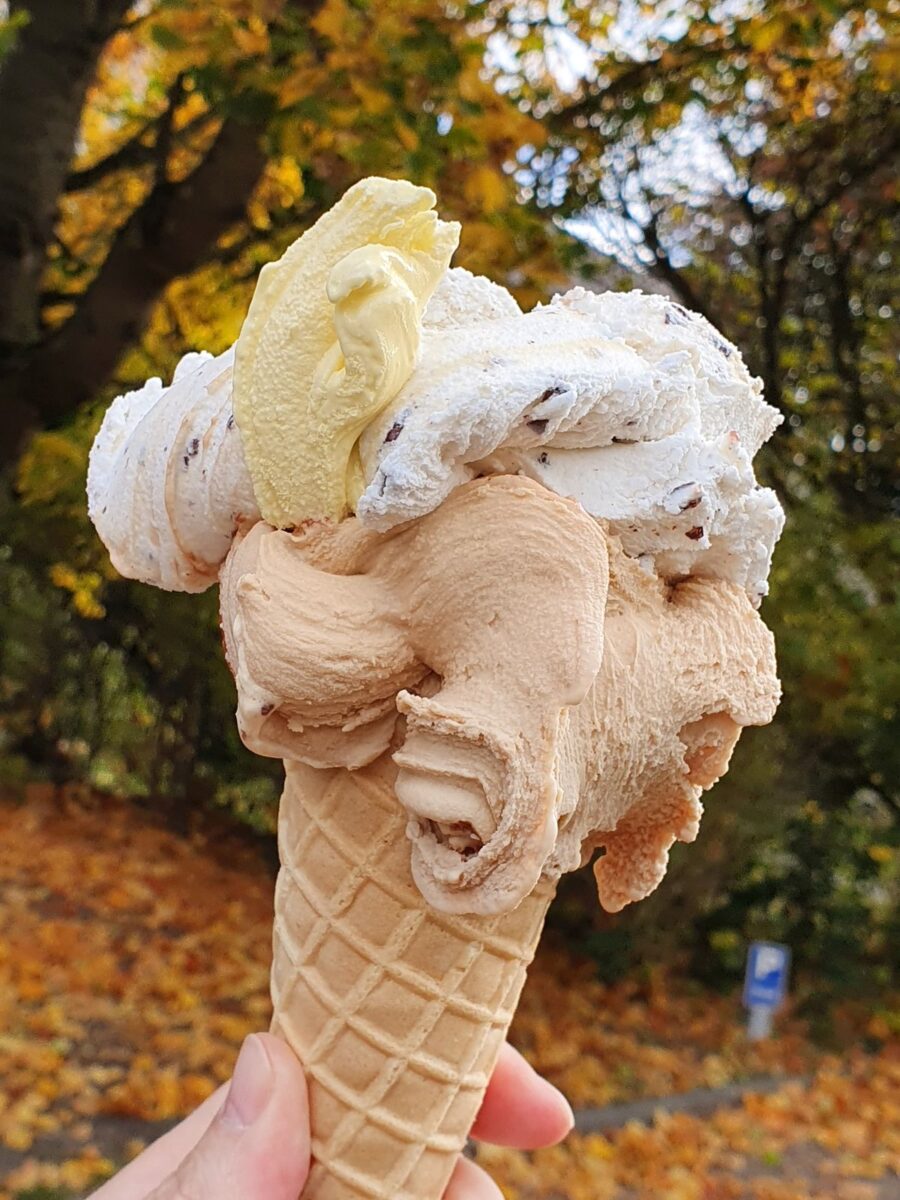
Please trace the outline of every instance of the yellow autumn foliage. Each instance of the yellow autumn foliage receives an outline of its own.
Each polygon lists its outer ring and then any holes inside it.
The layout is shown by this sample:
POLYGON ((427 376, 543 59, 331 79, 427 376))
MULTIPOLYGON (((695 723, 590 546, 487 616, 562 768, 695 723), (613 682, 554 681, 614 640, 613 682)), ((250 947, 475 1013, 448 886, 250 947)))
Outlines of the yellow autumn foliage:
MULTIPOLYGON (((179 1117, 195 1108, 228 1077, 242 1039, 268 1023, 272 878, 253 849, 232 834, 209 829, 185 839, 168 832, 147 810, 110 798, 34 786, 25 807, 0 801, 0 923, 9 931, 0 948, 0 1143, 21 1160, 0 1183, 0 1200, 27 1188, 66 1187, 82 1191, 115 1167, 91 1147, 95 1123, 108 1115, 155 1121, 179 1117), (63 1159, 35 1152, 46 1134, 74 1148, 63 1159)), ((659 1110, 650 1123, 631 1121, 604 1134, 571 1135, 562 1146, 527 1153, 479 1145, 476 1158, 497 1180, 508 1200, 625 1200, 678 1197, 702 1200, 758 1200, 765 1195, 796 1200, 852 1200, 838 1186, 874 1182, 889 1190, 900 1163, 900 1042, 883 1014, 873 1014, 865 1029, 875 1052, 846 1046, 840 1060, 815 1048, 794 1018, 783 1018, 777 1040, 747 1043, 733 998, 701 992, 661 969, 608 986, 597 982, 591 964, 546 945, 529 976, 512 1036, 531 1061, 581 1108, 667 1094, 761 1074, 811 1075, 702 1118, 659 1110), (770 1168, 783 1159, 788 1165, 778 1178, 770 1168)), ((60 566, 61 585, 74 582, 60 566)))
POLYGON ((477 167, 469 174, 464 185, 464 194, 473 205, 477 206, 486 214, 491 215, 504 207, 508 200, 508 185, 502 174, 490 166, 483 165, 477 167))

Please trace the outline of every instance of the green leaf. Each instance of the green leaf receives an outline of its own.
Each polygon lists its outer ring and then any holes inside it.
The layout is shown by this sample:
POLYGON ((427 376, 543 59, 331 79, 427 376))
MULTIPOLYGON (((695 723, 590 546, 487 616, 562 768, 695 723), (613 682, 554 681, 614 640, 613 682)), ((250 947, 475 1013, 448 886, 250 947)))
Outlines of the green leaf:
POLYGON ((160 49, 168 51, 179 51, 185 49, 187 44, 181 36, 166 26, 154 23, 150 28, 150 36, 152 40, 160 49))
POLYGON ((7 18, 0 19, 0 63, 16 46, 20 32, 31 22, 30 14, 25 10, 20 9, 7 18))

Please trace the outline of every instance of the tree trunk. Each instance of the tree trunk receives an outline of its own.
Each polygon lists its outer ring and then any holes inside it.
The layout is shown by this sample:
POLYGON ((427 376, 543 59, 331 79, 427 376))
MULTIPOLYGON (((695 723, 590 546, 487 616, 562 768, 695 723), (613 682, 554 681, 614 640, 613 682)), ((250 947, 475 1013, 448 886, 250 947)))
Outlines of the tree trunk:
POLYGON ((0 361, 25 357, 40 338, 39 292, 46 248, 52 236, 57 200, 70 167, 85 96, 105 42, 128 7, 127 0, 14 0, 10 12, 25 10, 30 18, 15 48, 0 68, 0 302, 0 361))
POLYGON ((15 459, 28 433, 38 426, 56 423, 92 397, 111 375, 122 353, 140 332, 156 299, 171 280, 200 266, 219 236, 244 215, 246 202, 265 164, 258 129, 227 121, 209 153, 193 174, 176 186, 161 178, 147 200, 121 229, 109 255, 69 321, 45 343, 7 367, 6 379, 0 369, 3 398, 0 464, 15 459))

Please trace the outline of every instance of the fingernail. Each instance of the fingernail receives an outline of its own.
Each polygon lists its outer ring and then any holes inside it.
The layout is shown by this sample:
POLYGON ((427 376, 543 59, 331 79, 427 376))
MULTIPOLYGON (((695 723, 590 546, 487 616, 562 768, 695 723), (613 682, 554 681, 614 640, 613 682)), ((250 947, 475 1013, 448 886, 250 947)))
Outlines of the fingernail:
POLYGON ((535 1072, 543 1087, 548 1100, 552 1100, 559 1113, 561 1126, 560 1138, 564 1136, 574 1128, 575 1123, 574 1112, 569 1102, 563 1093, 547 1080, 535 1072))
POLYGON ((565 1122, 565 1131, 564 1136, 571 1132, 575 1125, 575 1119, 573 1110, 571 1104, 563 1094, 556 1088, 561 1117, 565 1122))
POLYGON ((222 1120, 238 1128, 247 1128, 259 1118, 264 1110, 272 1093, 274 1078, 273 1068, 263 1042, 255 1035, 250 1035, 245 1040, 239 1055, 222 1113, 222 1120))

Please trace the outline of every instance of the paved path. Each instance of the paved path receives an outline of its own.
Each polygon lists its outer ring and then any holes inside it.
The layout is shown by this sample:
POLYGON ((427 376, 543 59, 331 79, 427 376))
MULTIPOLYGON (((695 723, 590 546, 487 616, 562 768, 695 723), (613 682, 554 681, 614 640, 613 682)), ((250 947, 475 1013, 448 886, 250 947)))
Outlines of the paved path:
POLYGON ((581 1133, 600 1133, 621 1127, 631 1121, 650 1123, 657 1112, 686 1113, 695 1116, 705 1116, 723 1108, 740 1106, 746 1094, 770 1094, 790 1082, 796 1082, 806 1086, 811 1080, 811 1076, 783 1076, 779 1077, 759 1077, 717 1088, 703 1088, 658 1098, 649 1098, 598 1108, 576 1110, 576 1130, 581 1133))
MULTIPOLYGON (((702 1089, 656 1098, 648 1098, 601 1108, 576 1110, 576 1130, 581 1133, 599 1133, 621 1127, 631 1121, 650 1123, 657 1112, 680 1112, 702 1117, 722 1108, 739 1106, 745 1094, 771 1092, 791 1081, 808 1082, 807 1076, 757 1078, 717 1088, 702 1089)), ((91 1119, 90 1143, 96 1146, 102 1155, 114 1161, 122 1161, 129 1143, 137 1139, 149 1144, 173 1126, 174 1120, 152 1122, 130 1118, 99 1115, 91 1119)), ((57 1162, 76 1156, 84 1145, 63 1132, 37 1138, 28 1152, 13 1151, 0 1144, 0 1181, 28 1157, 47 1162, 57 1162)))
MULTIPOLYGON (((739 1106, 747 1095, 773 1092, 790 1082, 808 1084, 809 1076, 755 1078, 717 1088, 696 1089, 685 1093, 645 1099, 605 1107, 576 1110, 576 1130, 582 1134, 601 1133, 620 1128, 632 1121, 650 1123, 657 1112, 684 1113, 701 1118, 724 1108, 739 1106)), ((828 1153, 811 1143, 785 1148, 777 1164, 751 1163, 730 1177, 754 1185, 790 1179, 807 1182, 821 1189, 824 1181, 820 1169, 828 1153)), ((90 1141, 106 1157, 119 1162, 126 1156, 126 1147, 136 1139, 150 1143, 173 1126, 174 1121, 150 1122, 123 1117, 99 1116, 92 1121, 90 1141)), ((54 1134, 37 1140, 27 1153, 14 1152, 0 1145, 0 1186, 4 1177, 28 1157, 47 1162, 58 1162, 76 1155, 83 1146, 68 1135, 54 1134)), ((859 1181, 858 1190, 840 1191, 839 1195, 868 1200, 900 1200, 900 1180, 893 1176, 874 1181, 859 1181)), ((623 1200, 630 1194, 622 1192, 623 1200)))

